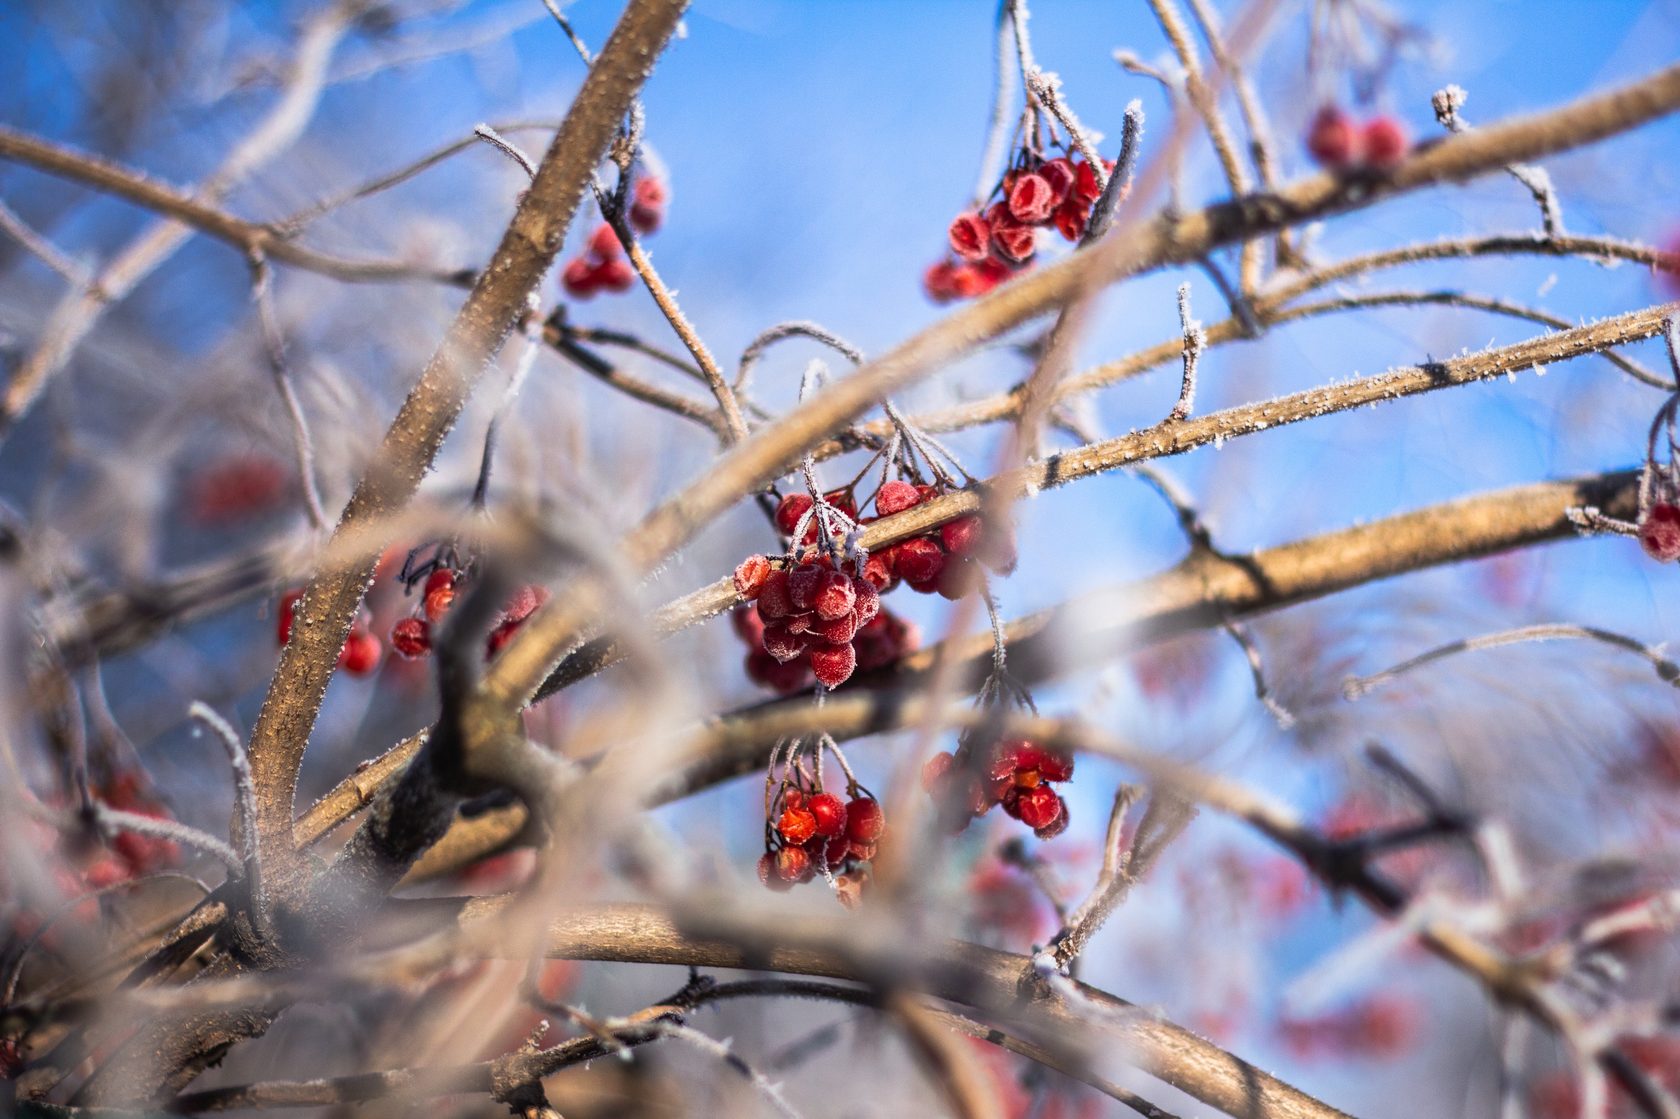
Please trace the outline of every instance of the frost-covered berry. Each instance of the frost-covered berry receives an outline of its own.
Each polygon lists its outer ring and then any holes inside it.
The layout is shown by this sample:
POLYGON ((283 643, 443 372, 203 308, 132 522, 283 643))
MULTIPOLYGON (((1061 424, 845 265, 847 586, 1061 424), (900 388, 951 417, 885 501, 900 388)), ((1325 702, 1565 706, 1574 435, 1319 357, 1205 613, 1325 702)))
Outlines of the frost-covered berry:
POLYGON ((411 659, 424 656, 431 651, 430 625, 425 618, 411 618, 400 619, 394 626, 391 632, 391 640, 392 648, 403 657, 411 659))
POLYGON ((1656 561, 1666 563, 1680 560, 1680 507, 1668 502, 1655 502, 1641 517, 1638 524, 1638 538, 1646 554, 1656 561))

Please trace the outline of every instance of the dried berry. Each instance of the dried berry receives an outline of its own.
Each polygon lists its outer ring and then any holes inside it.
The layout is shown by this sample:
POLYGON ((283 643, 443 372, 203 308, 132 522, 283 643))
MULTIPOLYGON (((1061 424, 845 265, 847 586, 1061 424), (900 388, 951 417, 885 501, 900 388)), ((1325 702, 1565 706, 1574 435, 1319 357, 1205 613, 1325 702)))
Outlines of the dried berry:
POLYGON ((756 598, 772 571, 772 565, 769 559, 762 555, 752 555, 743 560, 737 567, 733 576, 733 584, 737 594, 748 600, 756 598))
POLYGON ((1666 563, 1680 560, 1680 507, 1668 502, 1655 502, 1648 508, 1638 522, 1638 538, 1646 554, 1656 561, 1666 563))
POLYGON ((989 252, 989 246, 993 232, 986 218, 970 210, 960 215, 953 220, 948 229, 948 242, 953 252, 960 258, 970 261, 984 260, 989 252))
POLYGON ((391 632, 391 640, 392 648, 403 657, 411 659, 427 655, 431 649, 430 626, 426 619, 410 617, 397 621, 391 632))
POLYGON ((1019 222, 1034 225, 1048 221, 1058 201, 1050 185, 1040 174, 1026 173, 1018 177, 1009 191, 1007 200, 1010 214, 1019 222))

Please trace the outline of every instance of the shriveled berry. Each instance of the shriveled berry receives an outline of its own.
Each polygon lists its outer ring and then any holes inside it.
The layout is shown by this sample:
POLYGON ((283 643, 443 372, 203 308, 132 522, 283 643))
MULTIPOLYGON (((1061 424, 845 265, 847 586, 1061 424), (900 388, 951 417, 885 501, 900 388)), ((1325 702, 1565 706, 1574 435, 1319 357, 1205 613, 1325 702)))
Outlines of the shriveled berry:
POLYGON ((1049 189, 1053 204, 1059 206, 1065 201, 1072 191, 1075 183, 1076 175, 1072 162, 1063 156, 1043 163, 1036 172, 1049 189))
POLYGON ((1075 194, 1071 194, 1056 210, 1054 216, 1054 223, 1059 233, 1069 242, 1078 242, 1084 235, 1088 227, 1091 203, 1083 201, 1075 194))
POLYGON ((1403 124, 1392 116, 1382 115, 1372 119, 1365 124, 1362 135, 1364 162, 1373 169, 1381 171, 1391 170, 1405 159, 1410 146, 1409 137, 1403 124))
POLYGON ((857 663, 854 647, 850 644, 829 644, 823 643, 810 648, 810 667, 819 682, 831 689, 840 686, 853 675, 857 663))
POLYGON ((623 246, 610 223, 602 222, 594 230, 588 243, 588 250, 602 260, 614 259, 623 255, 623 246))
POLYGON ((923 276, 924 291, 936 304, 949 302, 957 297, 956 273, 959 266, 948 260, 942 260, 928 267, 923 276))
POLYGON ((946 565, 946 555, 938 543, 926 537, 916 537, 897 545, 894 562, 897 573, 912 584, 935 582, 946 565))
POLYGON ((1036 236, 1032 227, 1018 222, 1011 216, 1007 221, 999 220, 993 222, 991 234, 991 246, 1002 259, 1016 264, 1023 263, 1031 258, 1036 248, 1036 236))
POLYGON ((846 804, 838 797, 829 793, 819 793, 810 799, 806 808, 815 818, 815 833, 820 836, 831 837, 843 834, 846 826, 847 816, 846 804))
POLYGON ((1058 200, 1048 182, 1038 173, 1027 173, 1018 177, 1008 195, 1009 212, 1017 221, 1031 225, 1041 224, 1049 219, 1058 200))
POLYGON ((1332 170, 1339 170, 1347 168, 1362 158, 1362 134, 1350 116, 1335 106, 1326 105, 1317 112, 1309 126, 1306 138, 1307 151, 1319 165, 1332 170))
POLYGON ((811 607, 821 621, 834 621, 851 615, 856 601, 856 594, 851 576, 832 568, 825 568, 811 595, 811 607))
POLYGON ((777 832, 790 843, 802 844, 817 832, 817 819, 812 811, 804 807, 789 807, 783 811, 777 822, 777 832))
POLYGON ((430 625, 425 619, 412 617, 397 621, 391 632, 391 643, 394 650, 403 657, 411 659, 424 656, 431 651, 430 625))
POLYGON ((348 673, 359 676, 371 673, 378 665, 383 646, 379 638, 366 630, 352 632, 344 645, 339 658, 339 664, 348 673))
POLYGON ((835 877, 835 894, 840 903, 849 910, 857 910, 862 906, 865 893, 870 879, 867 873, 861 870, 856 870, 835 877))
POLYGON ((792 880, 783 878, 779 872, 777 855, 767 852, 760 857, 757 866, 757 871, 760 882, 768 888, 781 892, 790 889, 792 885, 792 880))
POLYGON ((424 601, 424 610, 428 619, 434 623, 440 621, 450 608, 458 592, 452 587, 442 587, 427 594, 424 601))
POLYGON ((895 479, 883 483, 875 497, 875 505, 878 513, 884 517, 896 514, 914 506, 922 500, 921 495, 915 486, 907 482, 895 479))
POLYGON ((630 223, 638 231, 645 234, 657 231, 663 221, 665 208, 669 198, 669 191, 662 180, 648 175, 636 180, 633 190, 630 212, 630 223))
MULTIPOLYGON (((1088 205, 1095 202, 1101 194, 1102 186, 1092 165, 1086 161, 1081 159, 1074 164, 1075 181, 1070 195, 1088 205)), ((1113 165, 1111 161, 1105 161, 1107 170, 1112 170, 1113 165)))
POLYGON ((976 261, 985 259, 988 254, 992 231, 987 219, 975 212, 969 211, 957 216, 948 227, 948 242, 953 252, 963 260, 976 261))
POLYGON ((738 595, 749 600, 756 598, 772 571, 772 565, 769 559, 762 555, 750 555, 737 566, 733 576, 733 585, 738 595))
POLYGON ((277 611, 277 643, 282 646, 288 643, 294 626, 294 617, 297 606, 303 596, 303 590, 294 590, 283 597, 277 611))
POLYGON ((595 292, 598 286, 594 264, 586 257, 578 257, 567 263, 561 273, 561 283, 567 294, 580 299, 590 298, 595 292))
POLYGON ((879 840, 885 829, 884 811, 875 799, 867 797, 856 797, 847 804, 846 836, 855 844, 872 844, 879 840))
POLYGON ((614 292, 623 292, 629 290, 636 278, 634 270, 626 259, 616 258, 601 261, 592 268, 592 280, 596 286, 614 292))
POLYGON ((1036 837, 1042 840, 1048 840, 1057 836, 1066 831, 1069 824, 1069 811, 1065 799, 1058 797, 1057 802, 1058 811, 1052 820, 1048 824, 1034 829, 1036 837))
POLYGON ((802 847, 791 846, 780 849, 776 856, 776 873, 784 882, 793 883, 807 880, 811 877, 813 870, 809 855, 802 847))
POLYGON ((895 577, 891 560, 891 550, 879 550, 870 554, 865 564, 862 578, 878 593, 890 589, 895 577))
POLYGON ((1649 557, 1657 561, 1666 563, 1680 560, 1680 507, 1668 502, 1657 502, 1652 504, 1641 518, 1638 525, 1638 536, 1641 546, 1649 557))
POLYGON ((784 536, 791 536, 797 527, 799 522, 811 508, 815 501, 807 494, 803 493, 793 493, 783 497, 777 507, 774 518, 777 527, 784 536))

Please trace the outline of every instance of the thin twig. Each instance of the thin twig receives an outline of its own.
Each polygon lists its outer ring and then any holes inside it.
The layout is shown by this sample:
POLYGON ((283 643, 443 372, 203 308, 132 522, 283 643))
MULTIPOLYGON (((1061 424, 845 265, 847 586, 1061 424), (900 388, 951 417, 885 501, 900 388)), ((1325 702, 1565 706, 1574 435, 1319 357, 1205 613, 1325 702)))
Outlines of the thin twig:
POLYGON ((1190 284, 1184 283, 1178 287, 1178 308, 1182 332, 1182 373, 1180 394, 1169 414, 1170 421, 1184 421, 1190 416, 1194 402, 1197 368, 1200 357, 1207 343, 1207 336, 1200 322, 1193 318, 1190 308, 1190 284))
POLYGON ((1364 676, 1350 676, 1342 683, 1344 697, 1354 700, 1412 670, 1460 653, 1501 647, 1519 643, 1569 639, 1587 639, 1634 653, 1650 662, 1660 680, 1680 688, 1680 665, 1664 656, 1661 646, 1647 645, 1633 638, 1601 628, 1567 623, 1544 623, 1463 639, 1444 644, 1382 671, 1364 676))
POLYGON ((286 359, 284 337, 274 304, 272 271, 262 257, 252 259, 252 292, 270 371, 290 424, 293 446, 310 523, 317 532, 325 532, 329 525, 316 480, 314 448, 308 422, 292 382, 286 359))

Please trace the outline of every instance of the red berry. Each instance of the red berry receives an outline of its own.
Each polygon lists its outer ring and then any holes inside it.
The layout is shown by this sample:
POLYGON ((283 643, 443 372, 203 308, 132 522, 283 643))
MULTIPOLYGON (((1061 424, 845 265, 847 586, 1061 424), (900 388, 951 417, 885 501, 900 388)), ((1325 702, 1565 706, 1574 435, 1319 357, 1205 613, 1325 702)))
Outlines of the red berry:
POLYGON ((1362 137, 1365 164, 1373 169, 1383 171, 1391 170, 1405 159, 1409 149, 1409 137, 1403 124, 1392 116, 1384 115, 1373 118, 1365 124, 1362 137))
POLYGON ((853 611, 860 625, 868 623, 878 615, 880 608, 880 593, 874 584, 867 580, 853 577, 854 604, 853 611))
POLYGON ((938 543, 926 537, 916 537, 899 544, 895 549, 894 566, 898 574, 912 584, 921 583, 932 583, 938 579, 946 564, 946 555, 938 543))
POLYGON ((815 820, 815 832, 818 836, 833 837, 844 833, 847 820, 847 807, 838 797, 828 793, 819 793, 811 798, 807 807, 815 820))
POLYGON ((1017 264, 1023 263, 1031 258, 1036 248, 1036 236, 1032 227, 1021 223, 1006 213, 999 216, 999 220, 993 220, 991 241, 993 249, 1005 260, 1017 264))
POLYGON ((303 595, 303 590, 295 590, 282 597, 277 613, 277 634, 278 644, 283 646, 289 642, 293 627, 295 610, 303 595))
POLYGON ((623 254, 623 247, 616 233, 610 224, 603 222, 597 226, 590 238, 588 245, 589 251, 599 258, 604 260, 617 258, 623 254))
POLYGON ((487 637, 486 654, 487 659, 496 655, 512 638, 523 623, 519 621, 504 621, 493 629, 487 637))
POLYGON ((789 615, 783 622, 790 634, 806 634, 812 632, 818 623, 813 612, 806 611, 789 615))
POLYGON ((546 588, 539 585, 530 584, 523 586, 515 592, 504 609, 504 621, 513 622, 522 622, 550 599, 550 593, 546 588))
POLYGON ((733 576, 733 584, 737 594, 748 600, 756 598, 772 571, 771 561, 763 555, 752 555, 743 560, 737 567, 733 576))
POLYGON ((593 295, 598 285, 594 265, 585 257, 579 257, 567 263, 561 274, 561 283, 567 294, 580 299, 587 299, 593 295))
POLYGON ((1648 556, 1656 561, 1666 563, 1680 560, 1680 507, 1668 502, 1657 502, 1652 505, 1639 520, 1638 537, 1641 545, 1648 556))
POLYGON ((809 880, 813 873, 810 857, 803 848, 797 846, 783 847, 776 855, 776 873, 783 881, 791 883, 809 880))
POLYGON ((957 297, 956 274, 958 266, 948 260, 942 260, 928 267, 924 273, 923 284, 925 293, 936 303, 946 303, 957 297))
POLYGON ((793 493, 783 497, 778 505, 774 515, 776 526, 784 536, 791 536, 797 528, 799 522, 814 504, 813 499, 806 493, 793 493))
POLYGON ((1056 812, 1052 819, 1045 825, 1035 828, 1035 835, 1042 840, 1048 840, 1059 835, 1067 829, 1069 822, 1069 814, 1065 800, 1057 795, 1056 800, 1056 812))
POLYGON ((636 278, 634 270, 627 260, 615 258, 602 261, 594 266, 592 273, 592 283, 611 292, 623 292, 629 290, 636 278))
POLYGON ((1307 150, 1314 160, 1326 169, 1337 170, 1345 169, 1362 158, 1362 136, 1350 117, 1337 107, 1326 105, 1318 111, 1310 124, 1306 139, 1307 150))
POLYGON ((403 657, 412 659, 426 655, 431 649, 430 625, 425 619, 412 617, 399 620, 391 631, 391 643, 394 650, 403 657))
POLYGON ((850 801, 847 808, 846 836, 855 844, 872 844, 879 840, 885 829, 884 811, 874 798, 859 797, 850 801))
POLYGON ((811 605, 818 618, 823 621, 833 621, 848 617, 852 614, 856 601, 856 593, 851 576, 832 568, 825 568, 811 596, 811 605))
POLYGON ((1008 196, 1009 212, 1017 221, 1031 225, 1041 224, 1048 221, 1058 201, 1049 183, 1038 173, 1026 173, 1017 179, 1008 196))
POLYGON ((1053 203, 1058 206, 1064 202, 1073 190, 1076 178, 1076 173, 1072 163, 1065 157, 1048 161, 1039 167, 1037 173, 1050 190, 1053 203))
POLYGON ((1071 194, 1055 211, 1054 222, 1059 233, 1069 242, 1076 242, 1083 238, 1088 226, 1091 204, 1082 200, 1075 194, 1071 194))
POLYGON ((948 242, 953 252, 960 258, 971 261, 983 260, 988 254, 992 231, 986 218, 975 212, 969 211, 961 214, 953 220, 948 229, 948 242))
POLYGON ((942 752, 932 756, 923 766, 921 779, 924 790, 931 794, 948 780, 948 775, 958 759, 950 752, 942 752))
POLYGON ((630 223, 637 230, 645 234, 655 232, 662 223, 669 193, 664 183, 657 178, 644 176, 635 182, 630 213, 630 223))
POLYGON ((815 562, 805 562, 796 566, 789 572, 787 585, 790 599, 795 609, 801 611, 807 611, 812 608, 814 597, 825 576, 826 567, 815 562))
POLYGON ((785 664, 796 659, 805 653, 809 644, 802 634, 793 634, 785 624, 772 624, 765 627, 763 638, 763 648, 780 663, 785 664))
MULTIPOLYGON (((823 861, 831 870, 844 864, 850 854, 851 844, 845 835, 843 825, 841 831, 829 838, 822 845, 823 861)), ((840 812, 845 813, 843 804, 840 812)))
POLYGON ((891 560, 892 552, 890 548, 878 550, 870 554, 865 564, 862 578, 877 591, 877 601, 879 592, 889 589, 895 578, 891 560))
MULTIPOLYGON (((1075 179, 1070 196, 1088 205, 1092 204, 1100 197, 1102 190, 1094 169, 1089 162, 1081 159, 1074 166, 1075 179)), ((1111 171, 1113 167, 1112 161, 1105 161, 1106 169, 1111 171)))
POLYGON ((730 616, 732 627, 737 635, 752 648, 762 648, 762 640, 766 625, 755 608, 746 605, 742 605, 731 611, 730 616))
POLYGON ((810 809, 803 807, 789 807, 783 811, 777 822, 777 830, 784 839, 793 844, 802 844, 817 832, 817 817, 810 809))
POLYGON ((359 676, 371 673, 378 665, 382 649, 382 642, 370 632, 363 630, 352 632, 346 642, 339 657, 339 664, 348 673, 359 676))
POLYGON ((914 506, 922 500, 920 492, 910 483, 899 480, 889 480, 883 484, 877 492, 874 500, 877 511, 882 517, 896 514, 914 506))
POLYGON ((861 624, 859 617, 855 612, 848 612, 842 617, 829 621, 819 621, 813 626, 811 632, 817 637, 828 644, 850 644, 861 624))
POLYGON ((779 892, 791 888, 792 881, 781 877, 778 865, 778 856, 767 852, 758 860, 757 871, 759 879, 766 887, 779 892))
POLYGON ((954 556, 966 556, 973 550, 981 535, 981 523, 979 517, 970 515, 947 523, 940 528, 941 541, 947 552, 954 556))
POLYGON ((856 655, 852 644, 828 644, 824 643, 812 647, 810 651, 810 667, 817 680, 826 687, 831 689, 839 686, 852 676, 856 667, 856 655))
POLYGON ((826 503, 839 511, 849 519, 856 521, 858 513, 855 501, 849 492, 845 490, 834 490, 823 495, 826 503))
POLYGON ((436 567, 428 574, 423 587, 423 593, 428 596, 437 591, 445 589, 453 589, 457 581, 457 573, 452 569, 445 567, 436 567))

